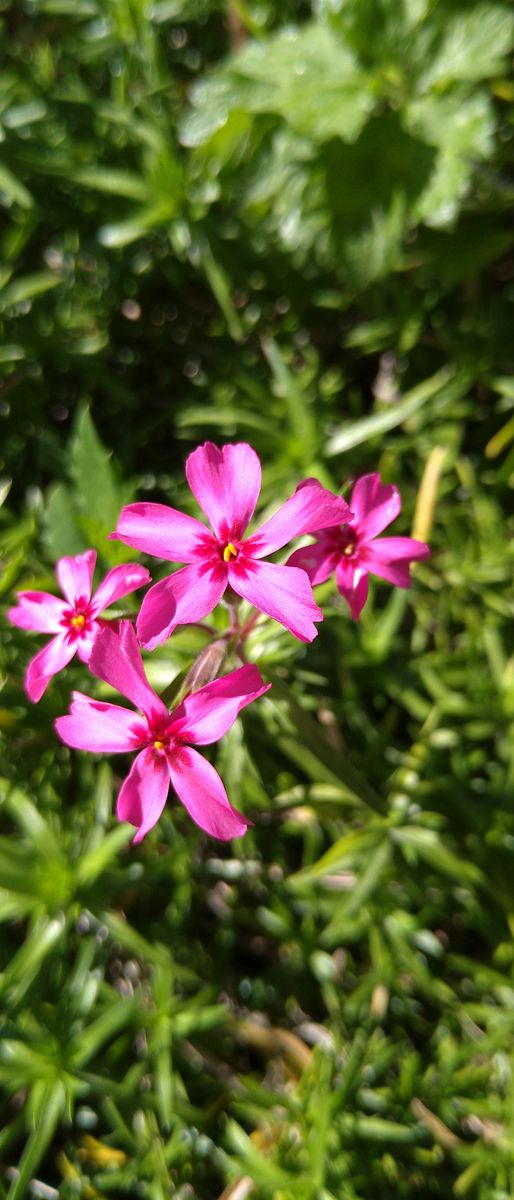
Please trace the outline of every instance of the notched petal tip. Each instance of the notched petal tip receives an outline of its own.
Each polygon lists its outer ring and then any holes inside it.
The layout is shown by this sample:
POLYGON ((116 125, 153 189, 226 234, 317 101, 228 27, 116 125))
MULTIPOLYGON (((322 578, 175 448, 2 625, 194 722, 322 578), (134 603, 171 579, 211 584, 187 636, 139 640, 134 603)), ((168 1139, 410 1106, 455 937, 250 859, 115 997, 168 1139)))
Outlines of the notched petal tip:
POLYGON ((352 492, 350 501, 354 514, 353 521, 359 532, 359 536, 368 542, 372 540, 394 521, 401 511, 401 496, 399 490, 395 484, 382 484, 379 472, 374 472, 359 477, 355 482, 352 492))
POLYGON ((90 604, 90 614, 96 618, 100 613, 128 595, 144 586, 151 581, 151 576, 147 568, 137 563, 126 563, 111 568, 93 594, 90 604))
POLYGON ((248 443, 227 443, 220 447, 211 442, 205 442, 188 456, 185 466, 186 477, 192 492, 218 538, 241 538, 254 512, 261 487, 261 465, 257 454, 248 443))

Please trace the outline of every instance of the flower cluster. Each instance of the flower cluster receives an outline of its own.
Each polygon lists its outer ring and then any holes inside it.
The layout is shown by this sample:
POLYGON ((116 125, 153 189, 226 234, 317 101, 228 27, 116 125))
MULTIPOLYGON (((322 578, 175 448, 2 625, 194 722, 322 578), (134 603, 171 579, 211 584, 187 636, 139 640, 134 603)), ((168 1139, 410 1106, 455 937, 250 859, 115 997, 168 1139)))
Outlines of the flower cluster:
POLYGON ((324 582, 334 573, 339 592, 348 603, 353 620, 359 618, 368 597, 368 575, 371 573, 401 588, 410 588, 410 563, 427 558, 430 550, 426 544, 410 537, 377 537, 401 512, 401 499, 398 489, 393 485, 382 485, 379 474, 375 473, 359 477, 353 489, 350 500, 351 516, 344 526, 320 530, 315 543, 308 547, 295 551, 288 560, 289 564, 305 569, 313 586, 324 582))
MULTIPOLYGON (((393 485, 383 485, 377 473, 359 478, 348 503, 313 479, 303 480, 278 511, 246 537, 261 491, 261 464, 254 450, 245 443, 218 447, 208 441, 187 457, 186 475, 191 491, 209 524, 160 503, 134 503, 122 509, 113 538, 158 559, 185 565, 150 587, 143 599, 134 629, 130 621, 100 616, 107 608, 152 581, 145 567, 132 563, 114 567, 93 592, 95 550, 58 560, 56 574, 64 598, 37 591, 23 591, 7 616, 19 628, 53 636, 27 667, 25 685, 30 700, 39 701, 52 678, 77 654, 93 674, 129 700, 137 711, 74 692, 70 712, 56 720, 57 734, 68 747, 103 753, 138 752, 118 795, 117 816, 137 827, 134 841, 140 841, 159 819, 171 787, 194 821, 211 836, 224 840, 242 835, 251 822, 232 807, 216 769, 192 747, 217 742, 230 728, 241 710, 268 690, 256 667, 246 664, 193 690, 171 712, 146 679, 139 645, 150 651, 170 637, 177 625, 203 621, 225 594, 236 604, 241 598, 253 605, 256 612, 277 621, 302 642, 311 642, 324 615, 314 599, 312 588, 334 574, 337 586, 357 620, 367 599, 370 572, 401 588, 410 587, 409 564, 429 554, 427 545, 407 537, 377 537, 401 511, 400 495, 393 485), (293 552, 285 564, 264 561, 296 538, 311 534, 316 541, 293 552)), ((238 631, 238 649, 254 619, 238 631)))

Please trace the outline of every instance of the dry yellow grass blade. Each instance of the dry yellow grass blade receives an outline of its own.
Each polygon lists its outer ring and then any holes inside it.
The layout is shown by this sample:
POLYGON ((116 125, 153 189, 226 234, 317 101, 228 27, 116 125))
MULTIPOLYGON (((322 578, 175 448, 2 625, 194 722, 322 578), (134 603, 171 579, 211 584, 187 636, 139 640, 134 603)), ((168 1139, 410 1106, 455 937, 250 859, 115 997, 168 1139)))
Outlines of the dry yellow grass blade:
POLYGON ((312 1058, 312 1052, 298 1036, 289 1031, 261 1023, 246 1017, 237 1023, 236 1032, 238 1039, 270 1056, 282 1055, 297 1074, 301 1074, 310 1063, 312 1058))
POLYGON ((105 1145, 104 1143, 90 1135, 84 1135, 81 1141, 82 1147, 79 1153, 80 1158, 85 1161, 94 1163, 96 1166, 106 1168, 122 1167, 127 1162, 127 1156, 124 1151, 105 1145))
POLYGON ((441 446, 435 446, 432 450, 426 463, 417 499, 412 529, 412 538, 425 542, 429 540, 432 528, 439 481, 446 452, 445 448, 441 446))
POLYGON ((414 1098, 411 1103, 411 1108, 416 1118, 424 1123, 433 1137, 435 1141, 447 1149, 453 1149, 462 1144, 461 1139, 448 1128, 440 1118, 425 1106, 421 1100, 414 1098))

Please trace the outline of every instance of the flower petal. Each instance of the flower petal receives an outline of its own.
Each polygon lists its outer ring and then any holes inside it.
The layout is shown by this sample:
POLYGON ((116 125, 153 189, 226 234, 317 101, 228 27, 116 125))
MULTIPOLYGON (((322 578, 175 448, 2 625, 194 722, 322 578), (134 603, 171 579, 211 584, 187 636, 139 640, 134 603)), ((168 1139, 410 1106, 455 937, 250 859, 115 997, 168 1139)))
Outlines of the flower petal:
POLYGON ((273 553, 294 538, 336 525, 346 523, 351 519, 352 513, 346 501, 323 487, 317 480, 309 479, 300 484, 294 493, 264 525, 244 543, 245 552, 257 558, 273 553))
POLYGON ((346 560, 340 559, 336 569, 336 582, 339 591, 347 602, 350 608, 352 619, 357 621, 368 598, 368 571, 361 566, 354 566, 346 560))
POLYGON ((87 631, 80 631, 76 637, 76 648, 79 659, 84 663, 89 663, 93 646, 94 640, 101 626, 98 621, 92 620, 87 631))
POLYGON ((326 546, 322 540, 297 550, 287 559, 287 566, 294 566, 303 570, 307 573, 312 587, 325 582, 335 570, 340 554, 326 546))
POLYGON ((91 595, 93 576, 97 555, 95 550, 89 550, 82 554, 61 558, 56 564, 56 574, 65 597, 74 608, 80 601, 88 603, 91 595))
POLYGON ((212 534, 200 521, 169 506, 150 502, 142 502, 126 506, 120 514, 115 533, 109 536, 150 555, 169 561, 185 563, 194 561, 204 546, 213 543, 212 534))
POLYGON ((366 567, 371 572, 391 583, 402 588, 409 588, 411 584, 410 573, 410 562, 422 560, 429 556, 430 550, 426 544, 408 537, 378 538, 361 551, 365 558, 366 567))
POLYGON ((65 632, 54 637, 35 656, 29 663, 25 677, 25 689, 31 701, 35 703, 42 697, 52 677, 67 665, 76 652, 76 641, 65 632))
POLYGON ((150 686, 145 674, 135 633, 129 621, 120 621, 118 632, 107 626, 100 629, 94 641, 89 663, 89 668, 93 674, 109 684, 125 696, 151 720, 161 720, 169 715, 166 707, 150 686))
POLYGON ((151 650, 168 638, 176 625, 199 621, 214 609, 226 587, 228 568, 221 562, 192 564, 183 568, 154 585, 145 595, 137 621, 137 631, 142 645, 151 650))
POLYGON ((157 822, 165 805, 169 789, 169 775, 165 756, 158 753, 152 748, 146 748, 136 758, 128 775, 119 792, 116 809, 116 815, 120 821, 127 821, 138 828, 133 840, 136 843, 140 842, 146 834, 157 822))
POLYGON ((211 682, 189 696, 174 710, 169 730, 172 737, 176 737, 183 741, 201 745, 217 741, 230 729, 242 709, 267 691, 271 685, 265 685, 256 667, 252 665, 245 666, 211 682))
POLYGON ((55 720, 55 728, 60 738, 65 744, 74 748, 88 751, 110 753, 131 751, 139 748, 148 736, 148 725, 137 713, 119 706, 92 699, 80 692, 73 692, 70 713, 55 720))
POLYGON ((353 524, 361 537, 368 542, 385 528, 397 517, 401 510, 401 496, 395 485, 382 485, 380 473, 373 473, 360 477, 355 483, 351 497, 351 507, 354 514, 353 524))
POLYGON ((94 615, 102 612, 116 601, 150 582, 151 578, 149 571, 141 565, 131 563, 117 566, 110 570, 93 595, 90 606, 90 612, 94 615))
POLYGON ((234 591, 252 604, 261 611, 279 622, 301 641, 308 642, 312 641, 318 632, 313 622, 323 620, 323 612, 315 603, 310 582, 306 572, 295 567, 249 560, 249 562, 232 564, 229 569, 229 581, 234 591))
POLYGON ((213 766, 196 751, 188 747, 178 747, 168 761, 169 774, 175 791, 194 822, 210 835, 221 840, 229 840, 243 835, 251 823, 231 806, 221 779, 213 766))
POLYGON ((259 459, 252 447, 246 443, 230 444, 218 447, 209 441, 189 455, 186 464, 186 476, 192 492, 201 508, 208 518, 218 538, 241 537, 253 514, 261 489, 261 467, 259 459))
POLYGON ((56 633, 62 630, 62 619, 68 607, 63 600, 51 594, 37 591, 18 592, 17 606, 10 609, 7 614, 8 619, 19 628, 36 632, 47 633, 56 633))

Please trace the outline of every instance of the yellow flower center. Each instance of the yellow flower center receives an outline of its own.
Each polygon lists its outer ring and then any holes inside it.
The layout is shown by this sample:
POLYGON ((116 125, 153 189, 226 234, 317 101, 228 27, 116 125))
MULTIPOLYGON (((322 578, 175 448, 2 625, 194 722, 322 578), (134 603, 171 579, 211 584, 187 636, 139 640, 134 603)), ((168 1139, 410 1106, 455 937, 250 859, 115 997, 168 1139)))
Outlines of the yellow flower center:
POLYGON ((164 748, 164 744, 165 743, 160 740, 155 740, 154 743, 154 748, 159 751, 163 750, 165 747, 164 748))
POLYGON ((75 614, 71 619, 70 623, 73 628, 79 631, 84 629, 86 622, 86 618, 84 614, 75 614))
POLYGON ((341 549, 343 556, 350 557, 354 555, 357 547, 357 536, 354 531, 347 526, 342 528, 342 542, 341 549))
POLYGON ((225 563, 229 563, 232 558, 237 558, 238 552, 236 548, 232 542, 230 542, 224 547, 223 554, 223 559, 225 563))

